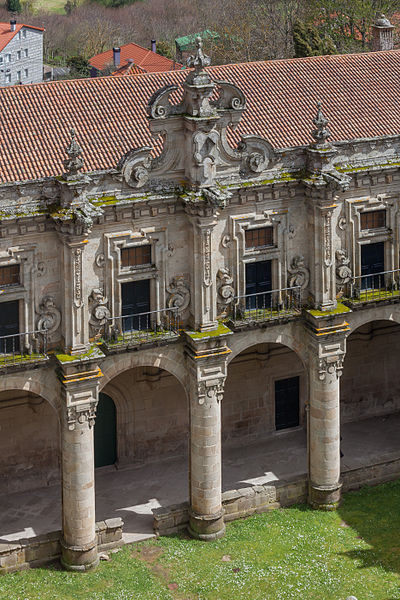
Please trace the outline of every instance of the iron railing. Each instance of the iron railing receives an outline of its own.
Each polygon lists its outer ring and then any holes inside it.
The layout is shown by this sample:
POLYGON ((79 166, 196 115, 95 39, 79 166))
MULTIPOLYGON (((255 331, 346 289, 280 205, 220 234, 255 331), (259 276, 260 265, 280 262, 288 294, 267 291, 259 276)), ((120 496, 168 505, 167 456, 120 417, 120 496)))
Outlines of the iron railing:
POLYGON ((364 302, 395 297, 400 295, 399 289, 400 273, 400 269, 396 269, 372 274, 368 274, 354 277, 350 284, 350 299, 360 302, 364 302))
POLYGON ((48 335, 46 330, 37 330, 22 333, 0 336, 0 368, 42 359, 47 357, 47 351, 48 335))
POLYGON ((251 294, 240 295, 235 298, 232 311, 232 322, 249 322, 270 320, 277 319, 295 314, 301 311, 301 286, 294 286, 270 291, 251 294))
POLYGON ((142 343, 148 341, 154 341, 179 335, 179 328, 180 324, 177 307, 164 309, 109 318, 106 325, 104 335, 106 342, 112 344, 121 344, 142 343))

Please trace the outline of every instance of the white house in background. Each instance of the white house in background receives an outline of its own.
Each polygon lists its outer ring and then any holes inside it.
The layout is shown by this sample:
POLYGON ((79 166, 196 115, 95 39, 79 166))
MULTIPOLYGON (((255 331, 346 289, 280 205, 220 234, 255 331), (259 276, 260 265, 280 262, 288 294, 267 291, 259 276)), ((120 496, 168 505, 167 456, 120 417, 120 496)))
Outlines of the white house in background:
POLYGON ((0 85, 4 86, 29 83, 38 83, 43 81, 43 33, 45 29, 23 24, 17 24, 14 18, 8 23, 0 22, 0 85))

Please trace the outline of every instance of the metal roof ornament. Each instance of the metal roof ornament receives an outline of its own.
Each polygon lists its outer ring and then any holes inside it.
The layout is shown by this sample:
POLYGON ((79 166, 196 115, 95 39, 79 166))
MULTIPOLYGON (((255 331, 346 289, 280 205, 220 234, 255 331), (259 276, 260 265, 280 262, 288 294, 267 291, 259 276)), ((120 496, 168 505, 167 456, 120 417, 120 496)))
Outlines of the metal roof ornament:
POLYGON ((322 111, 322 103, 319 101, 317 104, 317 114, 313 121, 316 129, 312 131, 312 136, 316 141, 316 146, 325 146, 329 143, 327 141, 331 134, 327 126, 329 121, 325 117, 322 111))
POLYGON ((211 59, 203 53, 202 46, 202 41, 201 37, 196 37, 196 43, 197 49, 196 54, 188 57, 186 63, 189 68, 194 68, 196 75, 200 74, 205 68, 211 64, 211 59))
POLYGON ((84 166, 84 160, 81 156, 82 152, 83 152, 79 144, 75 138, 75 131, 72 127, 70 131, 71 136, 71 140, 67 148, 66 147, 66 152, 69 158, 63 161, 64 167, 66 171, 65 175, 66 179, 71 179, 76 178, 80 175, 79 172, 84 166))

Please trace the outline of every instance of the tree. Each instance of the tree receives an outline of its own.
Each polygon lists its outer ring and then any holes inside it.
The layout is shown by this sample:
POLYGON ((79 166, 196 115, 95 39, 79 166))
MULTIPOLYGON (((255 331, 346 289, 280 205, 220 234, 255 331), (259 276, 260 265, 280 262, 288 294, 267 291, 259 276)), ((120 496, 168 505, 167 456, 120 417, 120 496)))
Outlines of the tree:
POLYGON ((71 76, 78 78, 89 77, 90 73, 90 68, 88 60, 85 57, 78 55, 74 56, 70 56, 67 61, 67 65, 71 70, 71 76))
POLYGON ((22 9, 21 6, 20 0, 7 0, 7 9, 9 12, 20 13, 22 9))
POLYGON ((293 27, 293 41, 295 57, 320 56, 318 55, 334 54, 336 50, 335 46, 331 39, 321 36, 316 26, 311 24, 307 24, 297 20, 293 27))
POLYGON ((165 58, 173 59, 174 52, 173 51, 170 44, 166 41, 162 40, 156 42, 156 52, 161 55, 167 57, 165 58))

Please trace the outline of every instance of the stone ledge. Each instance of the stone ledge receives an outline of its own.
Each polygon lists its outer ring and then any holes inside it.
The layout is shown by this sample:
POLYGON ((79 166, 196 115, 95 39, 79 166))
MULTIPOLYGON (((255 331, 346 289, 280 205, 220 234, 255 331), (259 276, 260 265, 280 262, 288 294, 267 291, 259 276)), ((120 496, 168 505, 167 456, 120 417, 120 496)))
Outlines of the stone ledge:
MULTIPOLYGON (((40 566, 58 559, 61 553, 61 547, 60 543, 61 531, 56 531, 34 537, 35 538, 22 539, 15 542, 8 542, 0 543, 0 574, 4 574, 29 568, 40 566)), ((112 518, 96 523, 96 532, 99 551, 118 547, 123 544, 122 538, 123 522, 121 518, 112 518)))

